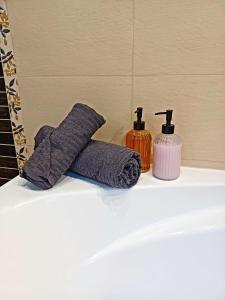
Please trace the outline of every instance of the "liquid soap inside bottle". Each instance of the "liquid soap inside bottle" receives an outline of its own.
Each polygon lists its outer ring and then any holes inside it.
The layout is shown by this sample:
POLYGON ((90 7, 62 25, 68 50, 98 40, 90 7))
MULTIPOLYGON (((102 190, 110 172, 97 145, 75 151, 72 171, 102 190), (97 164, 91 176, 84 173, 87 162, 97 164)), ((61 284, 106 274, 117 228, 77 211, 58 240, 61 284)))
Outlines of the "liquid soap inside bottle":
POLYGON ((168 110, 165 112, 156 113, 157 115, 162 114, 166 114, 166 124, 162 124, 162 133, 157 136, 154 141, 153 150, 154 157, 153 162, 153 175, 159 179, 168 180, 173 180, 179 177, 180 173, 181 157, 181 150, 182 146, 180 137, 174 134, 174 130, 175 126, 171 124, 172 116, 172 110, 168 110))
POLYGON ((151 146, 151 140, 152 140, 150 132, 147 130, 145 130, 145 122, 141 120, 142 116, 142 112, 143 108, 139 107, 138 107, 136 112, 134 113, 137 113, 137 121, 134 122, 134 129, 129 131, 126 136, 126 146, 140 153, 141 159, 141 168, 142 172, 147 172, 150 168, 151 146))

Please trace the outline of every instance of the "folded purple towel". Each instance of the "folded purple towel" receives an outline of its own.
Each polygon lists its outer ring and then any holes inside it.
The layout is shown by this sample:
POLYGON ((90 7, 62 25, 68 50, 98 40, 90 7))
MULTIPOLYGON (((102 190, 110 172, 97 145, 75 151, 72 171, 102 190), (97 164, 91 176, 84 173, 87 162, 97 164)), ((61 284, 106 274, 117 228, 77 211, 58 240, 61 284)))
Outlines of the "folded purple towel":
POLYGON ((80 103, 74 105, 72 110, 60 125, 45 138, 41 142, 25 165, 23 172, 21 176, 39 187, 43 189, 50 189, 57 181, 68 169, 80 152, 90 141, 92 136, 98 128, 100 128, 105 122, 104 118, 94 110, 88 106, 80 103))
MULTIPOLYGON (((116 145, 104 142, 93 140, 91 140, 73 162, 70 167, 70 171, 75 172, 81 175, 95 180, 106 184, 112 187, 119 188, 129 188, 136 184, 139 178, 141 171, 141 166, 140 155, 136 152, 130 149, 116 145)), ((35 138, 35 146, 38 150, 38 148, 41 143, 46 137, 51 136, 55 129, 48 126, 43 126, 39 131, 35 138)))

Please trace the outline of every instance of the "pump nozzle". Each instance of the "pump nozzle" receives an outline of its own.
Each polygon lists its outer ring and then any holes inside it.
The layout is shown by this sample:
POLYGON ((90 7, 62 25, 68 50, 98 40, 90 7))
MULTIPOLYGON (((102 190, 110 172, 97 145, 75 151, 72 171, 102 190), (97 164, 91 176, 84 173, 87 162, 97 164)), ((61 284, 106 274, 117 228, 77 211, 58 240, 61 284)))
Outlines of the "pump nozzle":
POLYGON ((164 114, 166 115, 166 124, 163 124, 162 127, 162 133, 167 134, 173 134, 174 132, 174 127, 175 127, 172 123, 171 125, 172 117, 173 110, 169 109, 164 112, 159 112, 155 113, 155 115, 159 115, 164 114))
POLYGON ((145 128, 145 123, 146 122, 142 121, 142 116, 143 108, 141 107, 137 107, 137 110, 135 112, 137 115, 137 121, 134 122, 134 129, 137 130, 144 130, 145 128))
POLYGON ((137 115, 137 122, 141 122, 142 117, 142 113, 143 109, 142 107, 137 107, 137 110, 135 112, 137 115))

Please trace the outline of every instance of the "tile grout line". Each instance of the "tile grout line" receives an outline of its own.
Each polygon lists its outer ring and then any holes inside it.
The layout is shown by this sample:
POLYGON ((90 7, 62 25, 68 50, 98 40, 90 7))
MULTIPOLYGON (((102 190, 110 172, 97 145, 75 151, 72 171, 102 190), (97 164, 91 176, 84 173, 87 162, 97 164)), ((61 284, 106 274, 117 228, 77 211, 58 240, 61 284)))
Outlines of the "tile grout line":
MULTIPOLYGON (((173 76, 225 76, 225 74, 221 73, 222 74, 208 73, 161 73, 141 74, 134 74, 134 64, 133 59, 134 61, 134 57, 133 48, 132 51, 132 73, 130 74, 83 74, 63 75, 24 75, 19 77, 23 79, 28 78, 68 78, 83 77, 109 77, 107 78, 114 77, 148 77, 173 76)), ((6 92, 4 91, 0 91, 0 94, 6 94, 6 92)), ((132 48, 134 47, 133 45, 132 48)))
POLYGON ((11 158, 16 159, 16 156, 12 156, 0 155, 0 158, 11 158))
POLYGON ((223 163, 224 165, 225 161, 223 161, 217 160, 219 161, 213 160, 200 159, 186 158, 182 158, 183 161, 189 161, 204 162, 208 162, 219 163, 223 163))
POLYGON ((0 167, 0 172, 2 168, 3 169, 6 170, 4 169, 9 170, 17 170, 18 172, 18 168, 16 167, 8 167, 4 166, 6 167, 2 166, 4 167, 0 167))
POLYGON ((135 77, 149 77, 153 76, 157 77, 158 75, 158 77, 163 76, 224 76, 225 74, 223 73, 217 73, 219 74, 213 73, 150 73, 148 74, 135 74, 135 77))
POLYGON ((0 129, 0 134, 12 134, 12 131, 1 131, 0 129))
POLYGON ((68 75, 64 75, 60 74, 62 75, 23 75, 19 77, 22 78, 65 78, 82 77, 130 77, 133 75, 131 74, 78 74, 68 75))
POLYGON ((130 116, 131 120, 131 124, 132 124, 133 116, 134 96, 134 39, 135 21, 135 0, 132 0, 132 51, 131 60, 132 58, 131 65, 131 73, 132 71, 131 80, 131 106, 130 104, 131 109, 130 116))

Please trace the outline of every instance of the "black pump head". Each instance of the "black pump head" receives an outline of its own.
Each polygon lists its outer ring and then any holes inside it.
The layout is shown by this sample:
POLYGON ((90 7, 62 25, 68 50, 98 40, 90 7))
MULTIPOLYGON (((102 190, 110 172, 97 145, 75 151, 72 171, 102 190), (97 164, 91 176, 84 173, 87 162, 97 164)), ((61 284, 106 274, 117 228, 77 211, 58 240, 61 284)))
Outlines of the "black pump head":
POLYGON ((159 115, 164 114, 166 115, 166 124, 163 124, 162 127, 162 133, 167 134, 173 134, 174 132, 174 128, 175 128, 174 124, 171 124, 172 118, 172 116, 173 110, 169 110, 171 109, 164 111, 166 112, 161 112, 155 113, 155 115, 159 115))
POLYGON ((145 128, 145 123, 146 122, 142 121, 142 116, 143 108, 141 107, 137 107, 137 110, 135 112, 137 115, 137 121, 134 121, 134 130, 144 130, 145 128))

